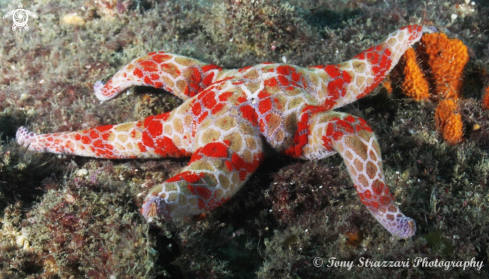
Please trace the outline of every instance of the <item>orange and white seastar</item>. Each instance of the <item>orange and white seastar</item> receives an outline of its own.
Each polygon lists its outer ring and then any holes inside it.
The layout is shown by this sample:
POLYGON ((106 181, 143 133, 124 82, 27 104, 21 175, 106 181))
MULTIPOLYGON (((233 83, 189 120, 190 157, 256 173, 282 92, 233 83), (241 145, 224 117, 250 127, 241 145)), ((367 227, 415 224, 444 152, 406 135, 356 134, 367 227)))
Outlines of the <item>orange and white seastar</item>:
POLYGON ((130 86, 143 85, 165 89, 185 101, 182 105, 170 112, 148 117, 144 120, 114 125, 108 125, 80 131, 37 135, 22 127, 17 132, 17 142, 35 151, 104 158, 150 158, 191 156, 190 162, 180 173, 151 189, 141 209, 142 214, 150 221, 157 215, 167 219, 180 216, 195 215, 219 206, 231 198, 263 161, 263 147, 265 141, 276 150, 292 157, 310 160, 317 160, 339 153, 345 161, 350 176, 362 202, 376 219, 392 234, 402 238, 411 237, 415 232, 415 222, 400 211, 386 185, 382 168, 381 152, 375 135, 364 119, 334 110, 369 94, 393 68, 407 49, 420 40, 423 33, 432 31, 422 26, 410 25, 392 33, 383 41, 345 62, 335 65, 322 65, 303 68, 291 65, 265 63, 240 69, 226 70, 214 65, 178 55, 161 52, 154 52, 134 60, 118 72, 105 84, 99 81, 94 85, 96 97, 103 101, 111 99, 130 86))

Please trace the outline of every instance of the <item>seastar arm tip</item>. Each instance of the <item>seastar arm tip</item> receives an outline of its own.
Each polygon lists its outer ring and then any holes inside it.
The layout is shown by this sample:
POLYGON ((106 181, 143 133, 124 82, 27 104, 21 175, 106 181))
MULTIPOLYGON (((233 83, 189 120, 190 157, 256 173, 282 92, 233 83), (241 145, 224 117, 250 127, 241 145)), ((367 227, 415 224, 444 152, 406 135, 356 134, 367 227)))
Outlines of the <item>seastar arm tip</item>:
POLYGON ((94 85, 94 93, 97 99, 103 102, 110 99, 112 98, 103 94, 102 90, 105 84, 102 81, 98 80, 100 81, 96 81, 94 85))
POLYGON ((26 128, 22 126, 23 127, 18 128, 17 132, 16 133, 16 139, 17 143, 27 148, 34 139, 36 135, 35 133, 31 132, 26 128))
POLYGON ((432 33, 438 33, 438 29, 434 26, 422 26, 422 32, 425 33, 431 34, 432 33))
POLYGON ((174 142, 168 135, 162 134, 165 125, 174 126, 173 119, 168 112, 159 115, 147 117, 144 120, 124 123, 115 125, 105 125, 85 130, 47 134, 37 134, 30 132, 24 127, 18 129, 16 137, 18 143, 33 151, 101 158, 150 158, 189 156, 188 147, 181 143, 174 142))
POLYGON ((246 131, 241 127, 239 135, 227 137, 225 135, 199 147, 193 154, 188 165, 180 173, 153 187, 146 198, 140 212, 150 222, 157 216, 167 219, 199 214, 217 207, 229 200, 246 182, 262 161, 263 155, 262 141, 258 136, 246 135, 246 131), (255 141, 254 149, 241 148, 239 150, 236 146, 243 146, 245 142, 255 141))
POLYGON ((217 66, 212 64, 204 63, 195 59, 160 51, 150 53, 147 55, 133 60, 116 73, 112 78, 105 83, 97 81, 94 86, 95 95, 99 100, 104 101, 114 98, 127 88, 132 86, 139 85, 149 86, 166 90, 172 93, 176 96, 184 100, 194 96, 216 80, 218 73, 222 70, 217 66))
POLYGON ((318 90, 315 95, 318 102, 323 104, 318 110, 325 111, 341 107, 365 96, 372 92, 389 73, 399 61, 403 54, 414 44, 419 41, 425 32, 433 32, 430 28, 417 25, 411 25, 402 28, 390 34, 382 41, 378 44, 369 48, 351 59, 336 65, 320 65, 308 67, 308 75, 314 79, 321 80, 324 86, 318 90))
POLYGON ((322 112, 311 116, 308 129, 310 132, 307 143, 303 148, 302 159, 321 159, 336 152, 340 154, 346 164, 350 177, 354 184, 361 201, 375 218, 392 234, 402 238, 410 237, 414 234, 416 229, 414 220, 404 215, 395 203, 387 185, 383 174, 380 148, 375 136, 365 120, 345 113, 333 112, 322 112))

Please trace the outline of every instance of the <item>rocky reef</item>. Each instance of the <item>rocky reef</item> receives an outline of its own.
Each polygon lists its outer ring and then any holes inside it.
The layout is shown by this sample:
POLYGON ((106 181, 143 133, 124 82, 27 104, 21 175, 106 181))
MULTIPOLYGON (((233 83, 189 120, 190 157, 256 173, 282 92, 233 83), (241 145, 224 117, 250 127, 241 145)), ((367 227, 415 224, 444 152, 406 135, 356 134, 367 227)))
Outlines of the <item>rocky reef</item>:
POLYGON ((485 1, 400 0, 284 1, 275 0, 173 1, 128 0, 66 1, 33 0, 22 4, 38 18, 29 17, 29 30, 12 31, 12 18, 2 18, 7 12, 17 9, 18 2, 0 3, 0 191, 0 278, 371 278, 388 277, 421 278, 459 277, 480 278, 489 276, 489 194, 487 185, 489 176, 489 73, 489 4, 485 1), (339 155, 312 163, 291 159, 271 151, 268 158, 236 196, 224 205, 204 215, 164 223, 148 224, 139 213, 142 200, 151 186, 172 176, 189 161, 175 159, 153 160, 108 160, 27 152, 13 141, 17 127, 24 125, 37 133, 70 131, 136 120, 175 108, 181 101, 162 90, 136 86, 116 99, 100 104, 92 93, 95 81, 108 79, 122 66, 137 57, 158 50, 184 55, 229 68, 237 68, 263 62, 283 62, 303 66, 338 63, 356 55, 398 28, 411 24, 433 26, 449 38, 459 40, 467 47, 468 63, 458 67, 456 99, 433 94, 432 66, 423 64, 426 59, 419 55, 410 65, 419 64, 417 76, 426 75, 429 94, 417 100, 410 96, 403 80, 412 73, 399 68, 371 95, 341 109, 367 120, 380 142, 386 181, 404 213, 417 222, 417 232, 410 240, 395 239, 373 219, 360 201, 339 155), (477 261, 484 264, 482 268, 412 266, 415 258, 426 258, 430 261, 477 261), (371 261, 410 261, 410 267, 360 267, 365 258, 371 261), (454 119, 457 139, 447 140, 444 136, 443 119, 454 119), (334 257, 338 261, 355 263, 352 267, 328 267, 328 260, 334 257), (436 112, 445 100, 456 101, 456 107, 436 112), (316 256, 323 260, 322 267, 317 267, 316 256))

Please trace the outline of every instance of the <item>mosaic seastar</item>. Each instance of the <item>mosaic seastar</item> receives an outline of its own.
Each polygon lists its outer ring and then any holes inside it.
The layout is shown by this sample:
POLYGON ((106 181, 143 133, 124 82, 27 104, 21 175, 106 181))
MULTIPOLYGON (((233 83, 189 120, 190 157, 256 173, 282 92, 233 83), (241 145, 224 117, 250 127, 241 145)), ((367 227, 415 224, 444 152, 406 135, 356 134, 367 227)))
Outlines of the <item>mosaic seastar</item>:
POLYGON ((415 222, 399 210, 385 182, 379 145, 375 136, 365 120, 348 114, 332 111, 369 94, 397 63, 406 50, 419 40, 424 32, 432 32, 429 28, 411 24, 391 34, 385 40, 347 61, 336 65, 323 65, 304 68, 291 65, 265 63, 240 69, 224 70, 217 66, 174 54, 155 52, 134 60, 118 72, 105 84, 99 81, 94 86, 96 97, 103 101, 111 99, 130 86, 143 85, 164 89, 186 101, 171 112, 148 117, 143 120, 115 125, 108 125, 80 131, 37 135, 22 127, 17 132, 17 142, 35 151, 105 158, 147 158, 191 156, 189 164, 180 173, 151 189, 141 209, 142 214, 150 221, 157 215, 167 219, 180 216, 195 215, 219 206, 234 195, 263 161, 263 149, 265 141, 278 151, 295 158, 318 160, 337 153, 343 158, 361 201, 375 218, 392 234, 404 238, 415 234, 415 222))

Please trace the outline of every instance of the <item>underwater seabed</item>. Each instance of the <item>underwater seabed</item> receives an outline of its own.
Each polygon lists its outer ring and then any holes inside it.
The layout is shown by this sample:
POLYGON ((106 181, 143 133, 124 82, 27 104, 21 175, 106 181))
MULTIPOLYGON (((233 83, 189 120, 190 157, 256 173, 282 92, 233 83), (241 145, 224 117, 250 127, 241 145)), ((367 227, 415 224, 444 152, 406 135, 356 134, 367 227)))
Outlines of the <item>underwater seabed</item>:
MULTIPOLYGON (((488 111, 481 105, 488 84, 489 42, 489 5, 486 1, 337 1, 300 1, 252 0, 202 2, 184 1, 50 1, 44 0, 22 1, 23 8, 37 15, 28 19, 29 30, 12 31, 12 18, 3 16, 16 9, 21 1, 0 1, 0 205, 2 220, 0 231, 0 278, 243 278, 369 278, 382 276, 414 278, 449 277, 483 278, 488 276, 488 180, 489 170, 488 111), (402 212, 416 221, 416 234, 408 240, 395 239, 368 212, 360 201, 341 158, 337 155, 315 162, 291 159, 273 152, 239 192, 224 205, 200 216, 148 225, 138 211, 148 189, 174 175, 189 162, 185 159, 137 160, 112 160, 42 154, 27 151, 13 140, 17 127, 24 126, 37 133, 71 131, 137 120, 171 110, 182 102, 161 90, 135 86, 116 99, 101 103, 93 95, 93 86, 96 80, 108 80, 115 72, 134 58, 159 50, 191 57, 226 68, 238 68, 263 62, 288 63, 301 66, 334 64, 351 58, 399 28, 411 24, 433 25, 451 39, 458 39, 467 47, 468 61, 459 78, 462 83, 455 113, 461 117, 462 141, 449 145, 440 133, 435 117, 437 106, 443 99, 433 89, 423 102, 405 96, 403 68, 389 78, 392 83, 379 86, 372 94, 340 110, 367 120, 379 140, 386 180, 402 212), (401 266, 366 268, 366 259, 375 263, 393 262, 401 266), (464 267, 457 264, 473 261, 484 265, 464 267), (428 264, 415 266, 415 259, 426 259, 428 264), (328 266, 333 256, 341 267, 328 266)), ((418 56, 417 61, 426 75, 431 73, 423 67, 423 58, 418 56)))

